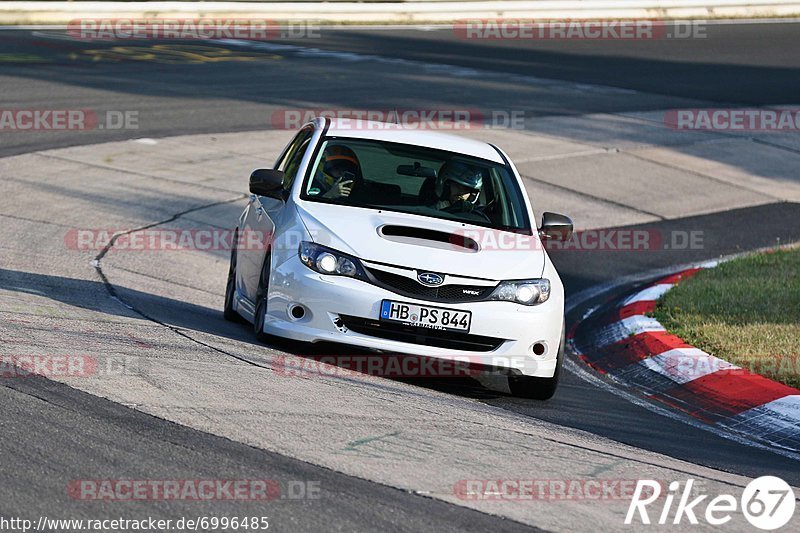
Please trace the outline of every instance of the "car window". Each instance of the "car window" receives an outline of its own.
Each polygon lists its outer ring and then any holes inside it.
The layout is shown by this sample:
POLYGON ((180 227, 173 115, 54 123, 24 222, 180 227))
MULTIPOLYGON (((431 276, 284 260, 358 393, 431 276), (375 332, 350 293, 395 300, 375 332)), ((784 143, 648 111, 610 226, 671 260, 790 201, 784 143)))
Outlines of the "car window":
POLYGON ((292 143, 278 167, 278 169, 284 171, 285 174, 283 184, 283 190, 289 191, 293 183, 303 157, 309 144, 313 130, 309 129, 301 131, 292 143))
POLYGON ((370 207, 458 221, 505 230, 530 232, 531 228, 522 190, 511 170, 503 164, 442 150, 382 141, 330 137, 323 140, 309 169, 301 193, 302 199, 359 207, 370 207))
POLYGON ((276 169, 280 170, 284 170, 299 146, 313 131, 311 128, 305 128, 297 133, 290 142, 284 149, 280 156, 275 166, 276 169))

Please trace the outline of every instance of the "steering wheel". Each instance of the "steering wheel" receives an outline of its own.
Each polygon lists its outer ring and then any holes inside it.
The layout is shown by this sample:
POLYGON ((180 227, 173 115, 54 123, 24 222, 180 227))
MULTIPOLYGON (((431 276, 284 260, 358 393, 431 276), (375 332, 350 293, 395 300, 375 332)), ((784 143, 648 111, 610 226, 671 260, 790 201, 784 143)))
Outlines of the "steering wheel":
POLYGON ((489 216, 483 212, 483 206, 477 208, 470 202, 464 200, 460 200, 441 210, 448 213, 466 213, 478 215, 482 217, 488 222, 492 222, 489 216))
POLYGON ((486 221, 490 223, 492 222, 491 218, 483 211, 483 207, 481 207, 480 210, 474 210, 471 212, 479 215, 482 216, 485 220, 486 221))

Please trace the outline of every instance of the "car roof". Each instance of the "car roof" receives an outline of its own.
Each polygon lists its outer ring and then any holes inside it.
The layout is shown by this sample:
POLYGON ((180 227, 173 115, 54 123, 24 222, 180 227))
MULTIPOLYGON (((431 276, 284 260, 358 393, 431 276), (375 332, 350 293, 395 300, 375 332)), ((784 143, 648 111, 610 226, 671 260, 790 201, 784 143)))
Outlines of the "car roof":
POLYGON ((377 140, 425 147, 453 152, 504 164, 503 158, 496 148, 487 143, 455 135, 422 129, 413 125, 407 126, 389 123, 356 119, 338 118, 327 119, 323 118, 318 118, 313 121, 316 128, 324 128, 328 120, 327 135, 353 138, 377 140))

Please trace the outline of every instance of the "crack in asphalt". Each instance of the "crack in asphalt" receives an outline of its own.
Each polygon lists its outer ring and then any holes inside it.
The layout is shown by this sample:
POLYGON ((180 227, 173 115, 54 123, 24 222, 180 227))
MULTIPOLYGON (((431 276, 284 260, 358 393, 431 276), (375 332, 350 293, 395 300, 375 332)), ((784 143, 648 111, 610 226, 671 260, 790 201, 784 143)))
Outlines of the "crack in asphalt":
POLYGON ((104 247, 91 263, 101 280, 106 290, 112 298, 128 309, 148 320, 159 325, 188 340, 207 348, 250 365, 272 371, 271 367, 262 365, 204 342, 189 335, 180 328, 173 326, 161 321, 136 307, 123 299, 109 280, 102 268, 101 261, 114 245, 119 238, 137 231, 141 231, 172 222, 187 214, 208 208, 235 202, 247 198, 247 195, 241 194, 233 198, 204 204, 190 208, 175 214, 164 220, 145 225, 122 232, 115 233, 104 247))

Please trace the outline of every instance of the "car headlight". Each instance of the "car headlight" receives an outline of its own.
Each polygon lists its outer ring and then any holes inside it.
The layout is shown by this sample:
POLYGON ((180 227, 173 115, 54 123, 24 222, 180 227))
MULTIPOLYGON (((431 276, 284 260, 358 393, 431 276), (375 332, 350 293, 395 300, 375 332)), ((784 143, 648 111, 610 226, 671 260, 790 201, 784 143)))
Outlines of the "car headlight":
POLYGON ((311 269, 322 274, 347 276, 359 278, 366 277, 358 259, 348 255, 315 243, 305 241, 300 243, 298 254, 301 261, 303 263, 311 269))
POLYGON ((503 281, 498 285, 489 297, 490 300, 510 301, 525 305, 537 305, 545 302, 549 299, 550 293, 550 284, 549 279, 539 278, 525 280, 503 281))

